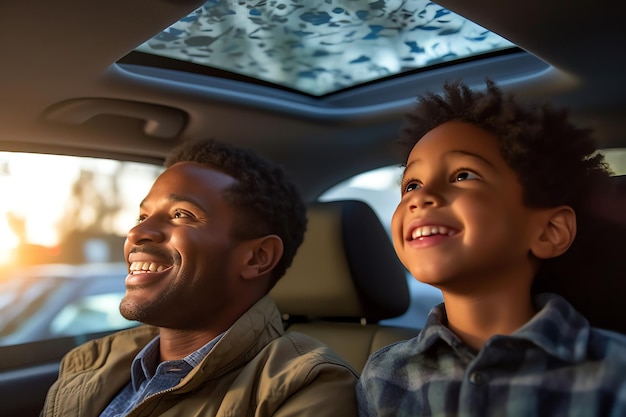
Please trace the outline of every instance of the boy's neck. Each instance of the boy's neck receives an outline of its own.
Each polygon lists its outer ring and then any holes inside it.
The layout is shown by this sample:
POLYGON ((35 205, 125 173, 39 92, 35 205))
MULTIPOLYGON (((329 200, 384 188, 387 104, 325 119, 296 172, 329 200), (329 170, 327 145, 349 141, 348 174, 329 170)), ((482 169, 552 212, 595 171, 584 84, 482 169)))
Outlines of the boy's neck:
POLYGON ((505 335, 512 334, 530 320, 535 314, 529 286, 517 286, 509 285, 494 291, 486 292, 482 291, 478 294, 461 294, 449 291, 442 290, 448 321, 448 327, 467 344, 476 350, 480 350, 486 341, 496 334, 505 335))

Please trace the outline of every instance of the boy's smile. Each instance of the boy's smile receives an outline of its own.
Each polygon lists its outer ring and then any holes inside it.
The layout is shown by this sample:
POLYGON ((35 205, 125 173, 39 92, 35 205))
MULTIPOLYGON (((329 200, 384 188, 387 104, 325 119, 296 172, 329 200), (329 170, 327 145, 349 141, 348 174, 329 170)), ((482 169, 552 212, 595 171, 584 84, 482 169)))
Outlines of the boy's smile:
POLYGON ((402 197, 392 219, 392 233, 395 250, 405 267, 419 280, 444 289, 478 280, 483 283, 500 281, 512 275, 532 276, 533 265, 529 250, 533 216, 536 210, 524 206, 522 202, 522 189, 515 173, 502 158, 496 139, 490 132, 470 123, 455 121, 443 124, 427 133, 414 147, 409 155, 402 183, 402 197))
POLYGON ((438 223, 434 223, 434 219, 429 220, 417 219, 408 224, 405 240, 410 247, 425 247, 438 244, 445 241, 449 238, 458 234, 459 230, 455 227, 438 223))

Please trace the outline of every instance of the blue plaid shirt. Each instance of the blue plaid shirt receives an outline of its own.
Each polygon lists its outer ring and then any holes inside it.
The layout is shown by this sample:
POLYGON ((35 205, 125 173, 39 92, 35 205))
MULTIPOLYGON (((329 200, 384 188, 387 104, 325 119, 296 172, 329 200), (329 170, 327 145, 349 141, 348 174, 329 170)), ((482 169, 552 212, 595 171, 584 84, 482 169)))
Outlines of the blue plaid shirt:
POLYGON ((99 417, 116 417, 125 416, 137 405, 147 397, 174 387, 196 366, 201 362, 223 335, 222 334, 181 360, 166 361, 159 363, 159 357, 160 353, 158 336, 145 346, 137 355, 131 364, 131 380, 102 412, 99 417))
POLYGON ((626 417, 626 335, 594 328, 561 297, 551 294, 543 294, 534 299, 539 312, 524 326, 510 336, 497 335, 490 338, 478 353, 466 345, 445 325, 447 319, 443 303, 432 309, 423 330, 417 337, 382 348, 370 357, 357 384, 357 395, 360 416, 411 416, 500 417, 533 416, 626 417))

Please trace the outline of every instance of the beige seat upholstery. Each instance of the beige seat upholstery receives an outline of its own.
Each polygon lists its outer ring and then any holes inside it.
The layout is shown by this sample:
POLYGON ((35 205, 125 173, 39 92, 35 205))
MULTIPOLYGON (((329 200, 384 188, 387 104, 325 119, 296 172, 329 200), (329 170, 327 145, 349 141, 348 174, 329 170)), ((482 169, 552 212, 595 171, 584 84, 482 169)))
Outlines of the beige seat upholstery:
POLYGON ((296 331, 313 336, 324 342, 343 356, 360 372, 370 354, 382 347, 396 341, 414 337, 419 332, 415 329, 381 325, 379 321, 401 315, 408 309, 410 297, 405 270, 398 260, 385 230, 371 207, 361 201, 348 200, 332 202, 317 203, 309 207, 308 215, 309 223, 304 242, 298 252, 293 264, 271 293, 285 319, 287 332, 296 331))

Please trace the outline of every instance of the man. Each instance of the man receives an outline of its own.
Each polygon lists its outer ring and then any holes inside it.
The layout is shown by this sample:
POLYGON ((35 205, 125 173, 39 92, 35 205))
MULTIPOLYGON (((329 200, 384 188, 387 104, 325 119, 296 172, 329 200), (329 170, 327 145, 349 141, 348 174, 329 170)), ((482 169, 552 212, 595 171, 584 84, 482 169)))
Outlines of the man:
POLYGON ((247 150, 210 140, 182 145, 167 158, 165 170, 157 179, 141 204, 138 224, 129 231, 123 252, 130 268, 126 283, 127 292, 119 308, 125 317, 148 325, 122 331, 75 348, 62 361, 59 378, 50 389, 41 416, 356 416, 355 386, 357 373, 337 355, 319 342, 302 334, 284 334, 280 314, 267 294, 289 266, 302 240, 306 226, 305 207, 297 190, 281 169, 247 150))

